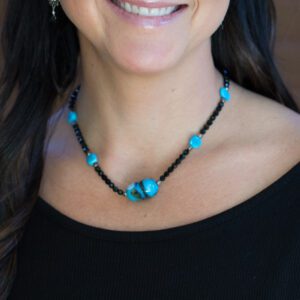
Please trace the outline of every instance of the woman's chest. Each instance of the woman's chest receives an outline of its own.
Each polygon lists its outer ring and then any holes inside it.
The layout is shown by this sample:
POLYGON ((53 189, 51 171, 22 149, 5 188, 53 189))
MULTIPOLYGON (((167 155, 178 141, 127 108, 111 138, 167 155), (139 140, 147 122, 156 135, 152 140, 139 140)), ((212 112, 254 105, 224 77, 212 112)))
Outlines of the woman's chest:
POLYGON ((83 170, 75 166, 67 167, 55 161, 47 162, 39 194, 54 207, 69 217, 78 221, 92 226, 116 230, 131 230, 136 231, 162 229, 191 223, 202 220, 227 210, 247 200, 268 186, 282 174, 280 167, 276 170, 276 165, 269 164, 269 168, 262 168, 260 160, 251 163, 243 158, 243 152, 236 155, 220 155, 204 162, 192 159, 180 167, 160 185, 160 190, 156 196, 139 202, 128 201, 127 197, 116 195, 93 170, 83 170))

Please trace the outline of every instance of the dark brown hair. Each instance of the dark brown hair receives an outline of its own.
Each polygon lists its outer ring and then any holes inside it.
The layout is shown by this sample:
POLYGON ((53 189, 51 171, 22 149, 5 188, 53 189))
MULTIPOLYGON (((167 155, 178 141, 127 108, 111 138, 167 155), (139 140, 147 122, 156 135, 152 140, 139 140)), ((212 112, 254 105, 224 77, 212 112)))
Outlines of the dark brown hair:
MULTIPOLYGON (((68 19, 60 7, 57 11, 58 22, 54 23, 50 22, 51 9, 46 0, 31 0, 29 5, 28 1, 17 0, 6 0, 5 5, 5 12, 1 35, 1 50, 4 58, 0 81, 0 274, 0 299, 7 299, 16 273, 17 247, 38 194, 44 162, 44 154, 47 123, 60 97, 63 98, 67 91, 74 87, 77 70, 77 63, 79 55, 79 46, 76 28, 68 19)), ((281 103, 294 110, 299 111, 295 102, 286 88, 274 63, 273 54, 275 31, 275 10, 272 0, 231 0, 230 6, 224 21, 224 30, 218 29, 212 37, 212 51, 215 65, 221 72, 225 67, 229 70, 231 79, 244 87, 281 103)))

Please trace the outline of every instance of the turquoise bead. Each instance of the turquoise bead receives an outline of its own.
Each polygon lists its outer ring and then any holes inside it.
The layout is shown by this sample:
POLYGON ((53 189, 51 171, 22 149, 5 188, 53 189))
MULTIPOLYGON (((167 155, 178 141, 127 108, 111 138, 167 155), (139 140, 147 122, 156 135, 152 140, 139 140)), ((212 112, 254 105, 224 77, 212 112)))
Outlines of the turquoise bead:
POLYGON ((229 101, 231 97, 230 93, 229 93, 228 89, 227 89, 224 87, 223 86, 220 90, 220 94, 221 98, 222 98, 226 101, 229 101))
POLYGON ((145 192, 148 197, 152 197, 156 195, 159 189, 159 187, 157 183, 154 179, 147 178, 142 181, 144 188, 145 192))
POLYGON ((126 191, 126 195, 128 199, 134 202, 141 200, 146 198, 146 197, 139 184, 140 183, 132 183, 127 187, 126 191))
POLYGON ((128 199, 134 202, 139 201, 145 199, 154 197, 157 193, 159 189, 159 187, 157 183, 154 179, 149 178, 145 178, 147 179, 144 179, 140 182, 131 183, 127 188, 126 191, 126 195, 128 199))
POLYGON ((69 124, 73 124, 77 122, 77 113, 73 111, 70 111, 68 114, 68 122, 69 124))
POLYGON ((98 158, 96 154, 94 153, 88 153, 87 157, 86 158, 87 163, 91 166, 92 166, 96 163, 98 163, 98 158))
POLYGON ((189 145, 193 148, 198 148, 202 145, 202 141, 201 137, 197 136, 199 135, 194 135, 190 138, 189 145))

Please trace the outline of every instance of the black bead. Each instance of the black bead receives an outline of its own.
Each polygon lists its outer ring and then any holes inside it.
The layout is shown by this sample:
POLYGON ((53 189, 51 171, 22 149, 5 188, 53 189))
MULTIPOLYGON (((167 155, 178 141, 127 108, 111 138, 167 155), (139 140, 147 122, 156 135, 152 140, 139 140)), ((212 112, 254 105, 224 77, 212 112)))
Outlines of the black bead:
POLYGON ((163 175, 161 176, 160 176, 159 180, 162 181, 166 180, 165 179, 165 176, 163 175))
POLYGON ((220 106, 218 106, 215 111, 216 116, 218 116, 220 112, 222 109, 222 107, 220 106))
POLYGON ((182 155, 181 153, 183 160, 187 155, 187 153, 186 152, 182 152, 182 155))
POLYGON ((104 174, 104 173, 100 168, 100 166, 98 171, 98 169, 96 170, 98 174, 102 177, 104 174))
POLYGON ((188 155, 190 151, 189 149, 185 149, 183 153, 185 154, 183 155, 188 155))
POLYGON ((174 169, 173 165, 172 167, 171 165, 168 169, 168 172, 172 172, 174 169))
POLYGON ((212 116, 214 117, 217 117, 219 115, 219 111, 217 110, 215 111, 214 112, 212 116))

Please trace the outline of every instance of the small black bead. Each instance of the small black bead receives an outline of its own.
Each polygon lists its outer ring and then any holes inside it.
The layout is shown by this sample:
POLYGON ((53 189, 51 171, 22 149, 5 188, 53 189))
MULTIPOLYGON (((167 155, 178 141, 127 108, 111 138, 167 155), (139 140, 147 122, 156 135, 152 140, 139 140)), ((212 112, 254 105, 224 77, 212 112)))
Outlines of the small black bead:
POLYGON ((168 169, 168 172, 172 172, 174 169, 173 165, 172 167, 171 165, 168 169))
POLYGON ((167 176, 166 171, 160 178, 161 181, 164 181, 168 175, 167 176))
POLYGON ((101 177, 101 178, 103 178, 102 175, 103 177, 104 173, 100 168, 99 166, 99 171, 97 168, 97 172, 101 177))
POLYGON ((213 123, 213 122, 210 118, 207 122, 207 125, 211 126, 213 123))
POLYGON ((185 154, 183 155, 188 155, 190 151, 189 149, 185 149, 183 153, 185 154))
POLYGON ((204 135, 206 133, 206 129, 201 129, 200 132, 200 134, 204 135))
POLYGON ((181 160, 182 159, 177 158, 175 162, 176 165, 180 164, 181 160))
POLYGON ((220 112, 221 108, 222 110, 222 105, 219 103, 216 108, 215 111, 220 112))
POLYGON ((120 195, 123 195, 124 193, 124 191, 120 190, 119 189, 117 193, 120 195))
POLYGON ((218 110, 214 111, 214 112, 212 116, 217 117, 219 115, 219 111, 218 110))

